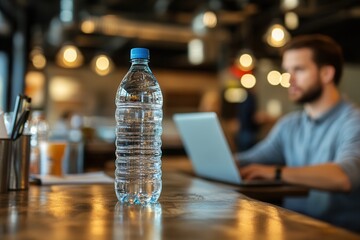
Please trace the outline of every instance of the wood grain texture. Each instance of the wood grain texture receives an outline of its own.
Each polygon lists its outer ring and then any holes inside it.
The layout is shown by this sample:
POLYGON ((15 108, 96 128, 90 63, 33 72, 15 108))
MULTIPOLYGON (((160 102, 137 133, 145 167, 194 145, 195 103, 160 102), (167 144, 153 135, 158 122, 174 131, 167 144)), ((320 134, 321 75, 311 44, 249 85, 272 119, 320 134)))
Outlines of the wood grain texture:
POLYGON ((184 174, 172 171, 164 171, 163 182, 163 190, 158 204, 146 206, 139 206, 123 205, 117 202, 113 185, 79 185, 57 186, 39 186, 31 185, 28 191, 15 191, 5 194, 0 194, 0 239, 48 239, 52 240, 63 239, 166 239, 275 239, 335 239, 360 239, 359 235, 284 209, 279 207, 249 198, 236 191, 184 174))

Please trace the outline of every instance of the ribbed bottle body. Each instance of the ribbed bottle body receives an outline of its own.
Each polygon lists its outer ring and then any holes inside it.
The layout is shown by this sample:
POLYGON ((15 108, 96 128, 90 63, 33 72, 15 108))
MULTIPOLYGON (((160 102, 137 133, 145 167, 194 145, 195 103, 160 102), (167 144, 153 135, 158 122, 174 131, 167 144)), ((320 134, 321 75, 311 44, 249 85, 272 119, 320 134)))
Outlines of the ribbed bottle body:
POLYGON ((119 201, 134 204, 139 204, 156 203, 161 193, 162 185, 161 156, 162 156, 161 145, 162 125, 163 113, 162 109, 163 101, 161 90, 156 79, 146 64, 135 64, 133 62, 132 66, 122 81, 117 91, 116 100, 116 110, 115 114, 116 122, 116 150, 115 191, 119 201))

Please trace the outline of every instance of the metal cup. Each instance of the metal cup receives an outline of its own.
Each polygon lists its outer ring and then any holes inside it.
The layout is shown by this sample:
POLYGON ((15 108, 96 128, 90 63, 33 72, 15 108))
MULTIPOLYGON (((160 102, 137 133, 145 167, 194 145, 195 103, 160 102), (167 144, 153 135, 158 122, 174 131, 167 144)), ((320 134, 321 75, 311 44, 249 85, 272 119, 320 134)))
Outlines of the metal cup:
POLYGON ((12 140, 10 139, 0 139, 0 193, 7 193, 8 191, 9 182, 10 176, 10 166, 11 156, 12 140))
POLYGON ((29 186, 29 176, 30 154, 30 143, 31 135, 22 135, 12 143, 11 160, 10 165, 10 169, 9 190, 27 190, 29 186))

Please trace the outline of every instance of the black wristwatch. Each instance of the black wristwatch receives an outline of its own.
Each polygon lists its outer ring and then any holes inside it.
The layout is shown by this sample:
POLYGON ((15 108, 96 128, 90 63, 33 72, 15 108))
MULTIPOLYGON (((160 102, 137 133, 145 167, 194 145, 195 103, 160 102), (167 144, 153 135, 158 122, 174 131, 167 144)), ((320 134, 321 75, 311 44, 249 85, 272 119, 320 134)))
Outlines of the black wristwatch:
POLYGON ((275 180, 276 180, 280 181, 282 177, 282 166, 276 166, 275 171, 275 180))

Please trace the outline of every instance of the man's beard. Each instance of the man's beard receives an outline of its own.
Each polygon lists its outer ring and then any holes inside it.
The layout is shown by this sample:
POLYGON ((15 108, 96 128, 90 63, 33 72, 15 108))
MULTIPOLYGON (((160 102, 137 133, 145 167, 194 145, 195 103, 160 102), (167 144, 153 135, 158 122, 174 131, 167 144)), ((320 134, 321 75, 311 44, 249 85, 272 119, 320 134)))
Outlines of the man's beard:
POLYGON ((323 92, 323 88, 321 84, 321 83, 318 82, 314 87, 310 89, 306 92, 300 98, 295 101, 295 103, 300 104, 310 103, 315 101, 319 99, 323 92))

